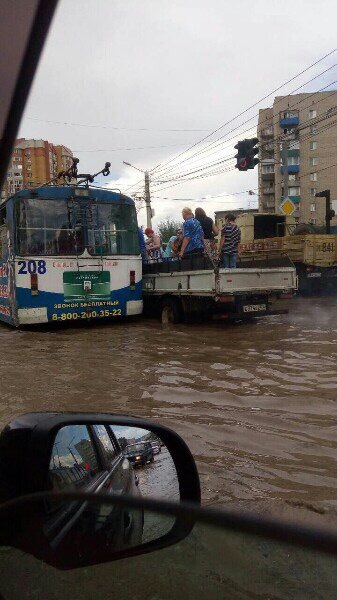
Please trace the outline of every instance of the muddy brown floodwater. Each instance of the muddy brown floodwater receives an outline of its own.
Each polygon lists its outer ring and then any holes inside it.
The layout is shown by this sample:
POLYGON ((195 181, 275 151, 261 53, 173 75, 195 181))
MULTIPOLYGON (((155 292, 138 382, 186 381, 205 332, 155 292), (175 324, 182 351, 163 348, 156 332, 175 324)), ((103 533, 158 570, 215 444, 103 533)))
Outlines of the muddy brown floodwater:
POLYGON ((147 417, 172 427, 184 437, 196 459, 201 476, 203 503, 220 505, 226 502, 266 502, 270 505, 275 501, 311 506, 318 513, 336 508, 337 405, 337 299, 322 299, 295 299, 288 315, 257 320, 253 323, 231 325, 213 322, 208 324, 164 326, 153 320, 101 324, 65 329, 33 330, 20 331, 0 326, 1 426, 22 412, 43 410, 102 411, 147 417))
POLYGON ((65 329, 19 331, 0 326, 1 425, 23 412, 43 410, 99 411, 147 417, 172 427, 185 439, 195 457, 200 472, 203 503, 220 506, 226 504, 258 510, 265 514, 295 514, 299 519, 335 522, 337 498, 336 458, 337 452, 337 298, 299 299, 292 301, 289 314, 258 320, 254 323, 230 325, 216 322, 194 325, 164 326, 153 320, 101 324, 65 329))

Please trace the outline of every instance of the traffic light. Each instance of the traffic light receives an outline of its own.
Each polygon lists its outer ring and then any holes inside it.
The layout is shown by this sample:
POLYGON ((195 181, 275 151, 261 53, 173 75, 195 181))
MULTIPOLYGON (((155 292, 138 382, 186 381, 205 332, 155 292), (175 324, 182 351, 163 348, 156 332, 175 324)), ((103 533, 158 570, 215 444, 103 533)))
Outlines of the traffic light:
POLYGON ((237 164, 234 166, 241 171, 246 171, 249 169, 253 169, 259 163, 259 159, 253 157, 260 151, 256 146, 258 143, 258 138, 252 138, 239 141, 234 147, 239 152, 234 156, 237 160, 237 164))

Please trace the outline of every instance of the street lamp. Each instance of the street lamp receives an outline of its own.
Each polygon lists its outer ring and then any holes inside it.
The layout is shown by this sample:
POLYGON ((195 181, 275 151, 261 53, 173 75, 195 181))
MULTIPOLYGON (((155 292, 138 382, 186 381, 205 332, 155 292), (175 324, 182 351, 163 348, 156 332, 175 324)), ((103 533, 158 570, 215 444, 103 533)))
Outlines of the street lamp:
POLYGON ((139 171, 140 172, 144 173, 147 171, 142 170, 128 162, 124 161, 123 160, 123 164, 124 164, 133 168, 139 171))

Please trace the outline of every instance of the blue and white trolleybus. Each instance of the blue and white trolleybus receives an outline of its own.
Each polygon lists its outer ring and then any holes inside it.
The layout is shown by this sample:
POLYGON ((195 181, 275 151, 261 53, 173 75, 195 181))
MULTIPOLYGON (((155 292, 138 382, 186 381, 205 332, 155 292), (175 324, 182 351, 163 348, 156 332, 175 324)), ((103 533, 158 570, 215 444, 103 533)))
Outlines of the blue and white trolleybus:
POLYGON ((14 326, 92 319, 112 318, 140 314, 142 310, 142 265, 139 245, 135 205, 132 199, 118 192, 86 186, 70 185, 49 185, 19 192, 0 205, 0 319, 14 326))

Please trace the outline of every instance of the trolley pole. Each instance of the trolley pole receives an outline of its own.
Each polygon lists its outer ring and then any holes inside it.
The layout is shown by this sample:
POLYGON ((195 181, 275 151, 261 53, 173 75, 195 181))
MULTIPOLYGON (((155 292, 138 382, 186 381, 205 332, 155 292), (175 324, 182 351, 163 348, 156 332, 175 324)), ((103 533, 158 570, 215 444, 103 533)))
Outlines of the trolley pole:
POLYGON ((149 172, 145 170, 145 203, 146 209, 147 227, 153 228, 152 227, 152 213, 151 206, 150 187, 150 183, 149 172))

